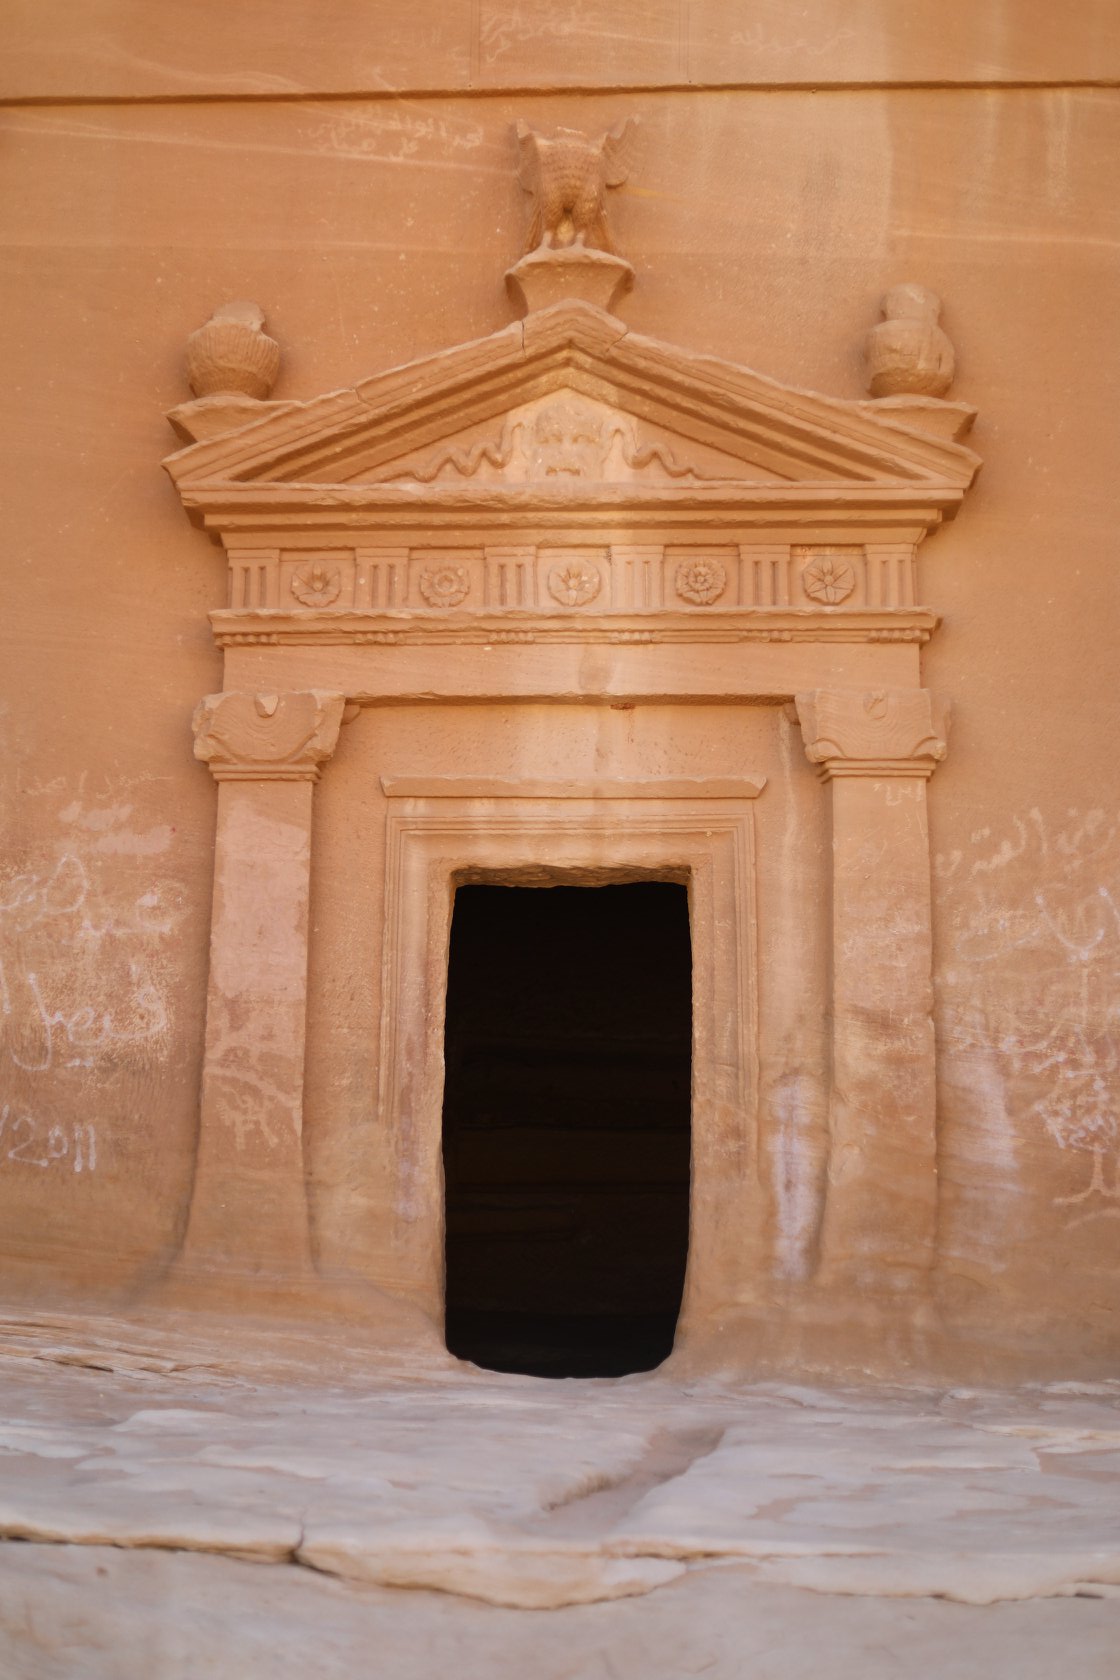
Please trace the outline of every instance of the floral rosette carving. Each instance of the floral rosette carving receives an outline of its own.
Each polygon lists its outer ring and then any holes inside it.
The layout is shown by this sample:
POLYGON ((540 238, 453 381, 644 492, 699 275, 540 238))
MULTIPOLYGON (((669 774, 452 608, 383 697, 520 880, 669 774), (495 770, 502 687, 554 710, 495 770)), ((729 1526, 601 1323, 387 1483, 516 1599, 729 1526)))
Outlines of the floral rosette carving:
POLYGON ((801 578, 803 590, 808 597, 827 605, 835 605, 846 599, 853 591, 855 584, 855 573, 851 561, 840 555, 818 555, 806 565, 801 578))
POLYGON ((726 587, 727 575, 725 567, 719 560, 712 558, 700 558, 683 562, 678 566, 675 577, 675 587, 678 595, 684 600, 697 605, 710 605, 720 597, 726 587))
POLYGON ((339 597, 342 585, 340 567, 314 562, 303 565, 293 574, 290 587, 292 595, 304 605, 310 607, 325 607, 330 605, 339 597))
POLYGON ((427 568, 419 576, 419 590, 426 603, 433 607, 453 607, 463 601, 469 592, 470 582, 467 569, 461 566, 444 565, 427 568))
POLYGON ((548 588, 554 599, 564 605, 573 607, 586 605, 598 595, 601 587, 601 575, 597 567, 585 564, 572 563, 567 565, 553 567, 548 576, 548 588))

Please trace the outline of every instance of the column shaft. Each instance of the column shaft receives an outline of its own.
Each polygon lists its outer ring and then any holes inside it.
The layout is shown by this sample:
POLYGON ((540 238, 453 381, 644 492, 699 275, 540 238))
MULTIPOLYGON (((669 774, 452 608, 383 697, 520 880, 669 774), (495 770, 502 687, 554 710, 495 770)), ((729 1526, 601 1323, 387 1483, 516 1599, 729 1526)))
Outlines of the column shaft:
POLYGON ((245 1270, 276 1267, 298 1271, 309 1263, 302 1143, 302 1111, 308 963, 308 915, 312 782, 306 781, 228 781, 220 784, 199 1143, 186 1250, 200 1259, 245 1270))
POLYGON ((927 1278, 934 1259, 937 1203, 935 1053, 932 1001, 931 894, 925 783, 946 752, 947 707, 926 690, 820 691, 796 697, 807 754, 832 787, 831 967, 832 1029, 828 1169, 819 1279, 869 1305, 898 1297, 927 1278))
POLYGON ((929 860, 924 777, 843 777, 833 780, 832 1004, 833 1027, 829 1178, 823 1234, 823 1278, 840 1273, 867 1287, 902 1285, 931 1265, 935 1230, 936 1190, 934 1033, 932 1018, 929 860))
POLYGON ((302 1141, 313 786, 321 765, 335 749, 344 703, 343 696, 312 691, 279 695, 230 692, 203 700, 195 715, 196 755, 208 763, 219 784, 206 1031, 198 1146, 188 1225, 179 1270, 277 1280, 307 1277, 312 1271, 302 1141))

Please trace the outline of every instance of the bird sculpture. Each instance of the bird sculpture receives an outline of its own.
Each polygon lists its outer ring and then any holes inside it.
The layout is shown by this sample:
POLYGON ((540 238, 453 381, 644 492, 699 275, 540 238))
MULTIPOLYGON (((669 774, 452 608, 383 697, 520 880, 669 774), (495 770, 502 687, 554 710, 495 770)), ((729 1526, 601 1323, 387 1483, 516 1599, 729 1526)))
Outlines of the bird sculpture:
POLYGON ((629 118, 595 141, 580 132, 560 127, 552 136, 541 135, 519 120, 515 130, 520 153, 519 178, 523 187, 533 195, 533 212, 525 247, 526 252, 575 246, 614 251, 606 221, 605 189, 621 185, 627 179, 635 119, 629 118))

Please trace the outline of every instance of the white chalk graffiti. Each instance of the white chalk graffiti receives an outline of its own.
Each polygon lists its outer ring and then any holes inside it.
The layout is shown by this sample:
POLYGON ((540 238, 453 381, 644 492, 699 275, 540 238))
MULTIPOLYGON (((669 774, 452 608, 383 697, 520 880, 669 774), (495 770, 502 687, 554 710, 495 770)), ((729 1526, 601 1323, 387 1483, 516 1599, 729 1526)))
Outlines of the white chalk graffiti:
POLYGON ((44 1169, 64 1164, 76 1173, 96 1171, 97 1163, 97 1139, 94 1124, 87 1122, 71 1122, 46 1126, 29 1113, 12 1114, 10 1104, 4 1103, 0 1109, 0 1163, 13 1162, 44 1169))
POLYGON ((1054 1198, 1055 1205, 1075 1207, 1088 1203, 1093 1205, 1071 1221, 1075 1226, 1097 1218, 1120 1218, 1120 1162, 1114 1163, 1112 1184, 1107 1183, 1105 1172, 1105 1150, 1095 1147, 1092 1151, 1093 1164, 1090 1181, 1087 1187, 1076 1194, 1054 1198))
POLYGON ((1120 938, 1120 824, 1100 811, 1068 812, 1060 825, 1048 824, 1036 808, 1014 821, 1012 832, 999 836, 984 828, 973 834, 971 856, 959 850, 935 861, 939 898, 951 910, 953 947, 938 978, 947 1055, 963 1058, 994 1057, 1011 1111, 1028 1123, 1035 1119, 1058 1148, 1086 1158, 1086 1184, 1077 1194, 1054 1197, 1054 1205, 1071 1208, 1071 1224, 1120 1216, 1120 938))
MULTIPOLYGON (((111 1045, 139 1042, 161 1036, 169 1021, 161 999, 152 984, 141 983, 138 964, 128 965, 134 988, 126 1004, 132 1025, 122 1025, 110 1010, 100 1011, 90 1004, 81 1004, 71 1012, 48 1009, 42 997, 38 975, 30 970, 20 977, 26 990, 26 1008, 21 1030, 34 1041, 33 1059, 26 1060, 15 1042, 8 1044, 8 1053, 13 1063, 25 1072, 47 1072, 55 1065, 58 1052, 65 1056, 64 1066, 93 1067, 97 1053, 111 1045)), ((0 1011, 5 1017, 18 1013, 19 999, 13 996, 3 962, 0 958, 0 1011)))
POLYGON ((392 162, 414 162, 421 167, 447 167, 447 161, 455 152, 476 152, 482 147, 486 136, 482 125, 468 118, 442 115, 407 107, 389 109, 343 110, 331 113, 308 129, 311 144, 336 156, 392 162))
POLYGON ((162 1041, 169 1028, 168 1009, 150 966, 153 938, 171 930, 176 919, 157 888, 147 890, 117 909, 97 906, 86 865, 77 854, 66 853, 48 870, 9 878, 0 895, 0 1034, 9 1064, 26 1074, 43 1074, 62 1067, 90 1068, 124 1048, 162 1041), (141 955, 131 954, 139 943, 141 955))

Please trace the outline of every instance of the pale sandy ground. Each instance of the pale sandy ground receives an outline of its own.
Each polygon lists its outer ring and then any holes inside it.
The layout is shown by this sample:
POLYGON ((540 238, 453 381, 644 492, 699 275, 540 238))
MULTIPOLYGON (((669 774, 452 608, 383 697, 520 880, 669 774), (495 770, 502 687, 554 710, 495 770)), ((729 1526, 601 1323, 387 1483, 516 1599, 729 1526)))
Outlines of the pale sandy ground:
POLYGON ((652 1377, 550 1383, 478 1373, 449 1362, 381 1362, 337 1345, 205 1337, 130 1323, 56 1320, 4 1325, 0 1341, 0 1675, 5 1680, 325 1680, 360 1677, 550 1680, 643 1680, 885 1677, 1120 1677, 1120 1383, 1053 1384, 1016 1390, 816 1388, 652 1377))

